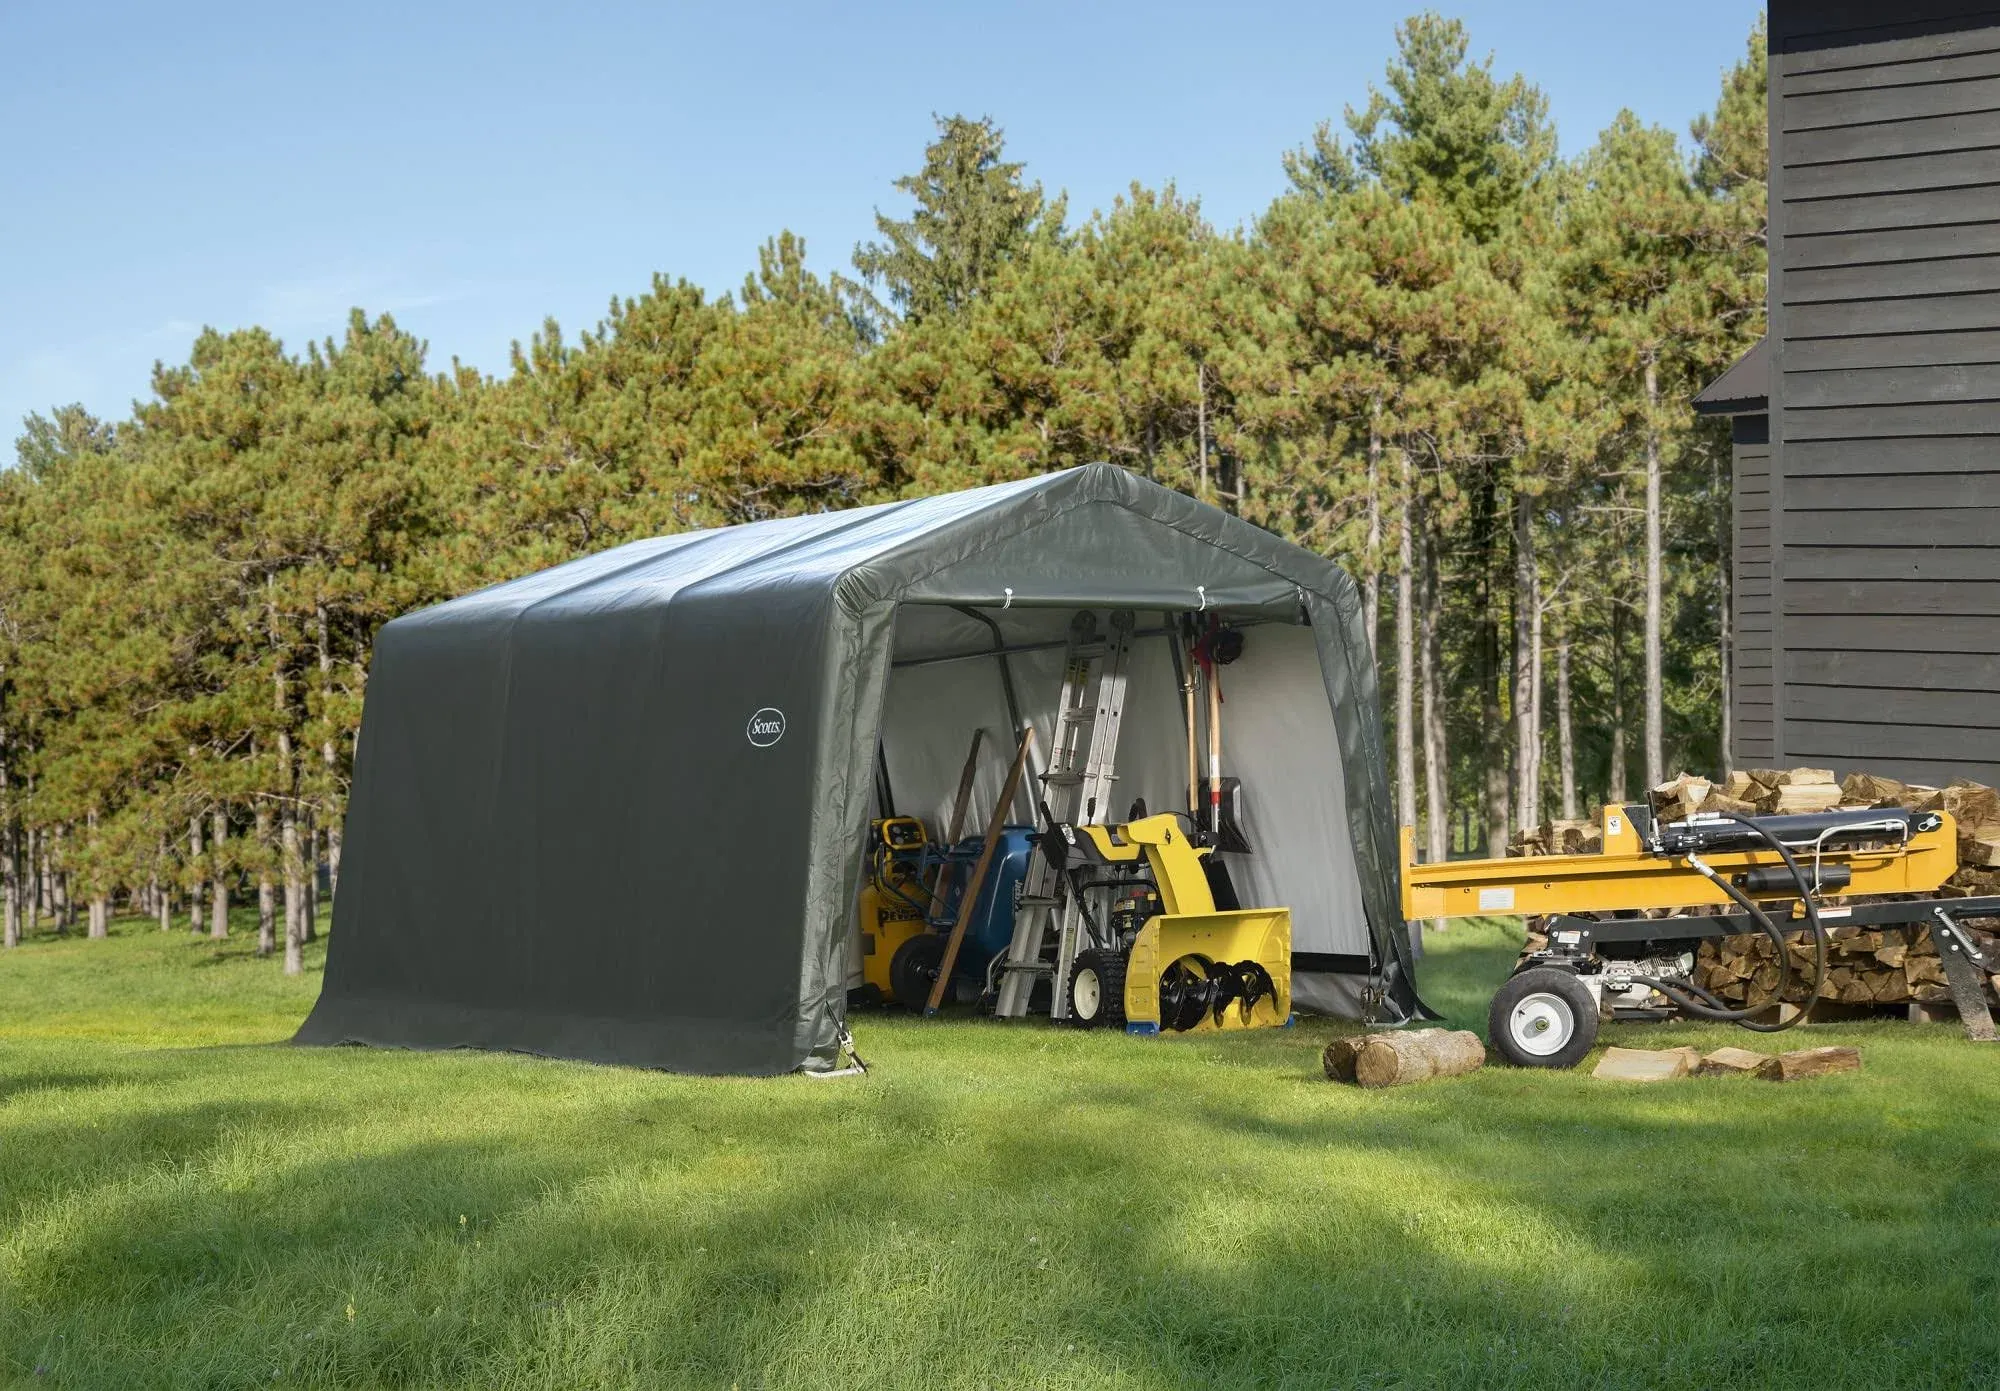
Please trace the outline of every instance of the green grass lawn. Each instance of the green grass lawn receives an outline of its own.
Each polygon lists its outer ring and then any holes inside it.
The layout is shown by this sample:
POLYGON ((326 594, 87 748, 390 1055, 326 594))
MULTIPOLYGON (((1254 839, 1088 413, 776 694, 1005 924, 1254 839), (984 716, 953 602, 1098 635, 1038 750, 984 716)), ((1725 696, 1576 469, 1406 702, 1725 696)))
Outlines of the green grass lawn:
MULTIPOLYGON (((0 958, 0 1382, 25 1386, 912 1387, 2000 1386, 2000 1049, 1970 1046, 1950 1026, 1816 1025, 1788 1042, 1861 1044, 1865 1072, 1784 1087, 1738 1078, 1639 1086, 1501 1067, 1421 1087, 1367 1093, 1323 1081, 1317 1057, 1334 1024, 1212 1039, 1152 1040, 976 1021, 861 1016, 855 1030, 874 1071, 864 1079, 702 1080, 509 1056, 293 1049, 284 1044, 318 987, 319 952, 292 982, 239 939, 220 946, 130 921, 108 943, 42 938, 0 958)), ((1423 989, 1459 1023, 1476 1026, 1519 941, 1512 925, 1462 924, 1432 943, 1423 989)), ((1761 1042, 1726 1026, 1615 1027, 1606 1041, 1651 1046, 1761 1042)))

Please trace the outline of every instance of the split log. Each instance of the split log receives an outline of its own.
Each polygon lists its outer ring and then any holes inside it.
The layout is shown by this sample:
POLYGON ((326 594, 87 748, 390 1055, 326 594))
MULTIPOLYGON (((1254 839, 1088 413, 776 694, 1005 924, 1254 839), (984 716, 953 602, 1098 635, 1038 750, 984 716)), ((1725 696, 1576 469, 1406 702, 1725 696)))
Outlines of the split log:
POLYGON ((1837 784, 1804 783, 1784 785, 1778 788, 1775 796, 1759 804, 1760 809, 1779 814, 1797 814, 1831 810, 1841 803, 1841 790, 1837 784))
POLYGON ((1771 1059, 1771 1055, 1726 1045, 1702 1057, 1696 1068, 1697 1075, 1743 1075, 1755 1072, 1771 1059))
POLYGON ((1688 1076, 1702 1059, 1699 1051, 1691 1046, 1666 1050, 1642 1050, 1612 1047, 1606 1050, 1593 1072, 1593 1077, 1629 1081, 1656 1081, 1688 1076))
POLYGON ((1838 786, 1838 781, 1831 769, 1796 768, 1778 774, 1773 784, 1781 788, 1789 786, 1838 786))
POLYGON ((1907 785, 1897 780, 1858 772, 1849 775, 1842 783, 1843 800, 1864 806, 1875 807, 1897 806, 1908 791, 1907 785))
POLYGON ((1470 1031, 1426 1030, 1383 1033, 1367 1036, 1354 1056, 1354 1080, 1363 1087, 1377 1088, 1469 1073, 1483 1066, 1486 1058, 1484 1043, 1470 1031))
POLYGON ((1859 1071, 1862 1065, 1858 1048, 1834 1046, 1805 1049, 1786 1053, 1767 1059, 1756 1075, 1767 1080, 1790 1081, 1838 1073, 1859 1071))

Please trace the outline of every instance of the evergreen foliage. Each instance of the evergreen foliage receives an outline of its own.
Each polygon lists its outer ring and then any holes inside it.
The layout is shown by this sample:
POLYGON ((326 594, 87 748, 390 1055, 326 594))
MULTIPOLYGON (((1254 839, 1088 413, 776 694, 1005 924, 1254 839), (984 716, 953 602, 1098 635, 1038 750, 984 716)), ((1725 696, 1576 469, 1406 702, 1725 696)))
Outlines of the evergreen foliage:
POLYGON ((1429 829, 1431 846, 1475 847, 1561 803, 1633 794, 1641 761, 1716 768, 1726 683, 1727 439, 1687 403, 1762 331, 1765 35, 1760 24, 1688 149, 1624 114, 1574 161, 1558 161, 1542 95, 1472 59, 1464 27, 1428 13, 1404 23, 1381 89, 1281 159, 1290 186, 1251 228, 1219 233, 1176 188, 1137 188, 1072 229, 984 119, 942 118, 919 171, 897 183, 916 206, 853 257, 869 288, 813 272, 792 233, 766 242, 739 293, 718 298, 664 275, 575 338, 551 321, 515 348, 505 375, 427 369, 423 345, 389 319, 355 312, 342 337, 289 351, 265 331, 204 332, 121 423, 68 407, 28 419, 0 485, 0 845, 9 931, 107 921, 114 904, 209 932, 216 893, 259 908, 260 948, 300 962, 321 891, 337 882, 340 829, 374 633, 396 613, 642 536, 952 490, 1105 458, 1233 511, 1349 566, 1368 594, 1406 819, 1429 829), (1661 537, 1648 566, 1648 503, 1661 537))
POLYGON ((1003 131, 988 118, 972 120, 956 115, 937 119, 938 137, 927 149, 922 171, 896 180, 896 188, 917 201, 911 218, 899 220, 876 213, 877 230, 885 240, 857 246, 853 263, 867 280, 886 289, 895 311, 908 321, 959 314, 977 298, 999 267, 1033 241, 1059 242, 1064 218, 1064 199, 1046 202, 1040 185, 1024 183, 1022 163, 1004 161, 1003 131))

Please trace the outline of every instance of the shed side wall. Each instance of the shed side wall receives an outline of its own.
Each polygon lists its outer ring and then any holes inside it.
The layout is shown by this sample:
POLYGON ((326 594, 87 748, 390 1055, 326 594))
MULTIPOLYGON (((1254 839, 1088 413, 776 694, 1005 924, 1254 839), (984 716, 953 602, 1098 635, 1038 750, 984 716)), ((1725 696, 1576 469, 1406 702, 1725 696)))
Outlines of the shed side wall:
MULTIPOLYGON (((1772 760, 1936 779, 1957 775, 2000 780, 2000 530, 2000 12, 1939 1, 1896 10, 1901 27, 1882 27, 1882 6, 1781 4, 1772 6, 1772 310, 1775 352, 1768 499, 1776 565, 1769 622, 1776 659, 1772 760)), ((1738 761, 1754 761, 1749 690, 1739 695, 1738 761)), ((1753 534, 1754 503, 1738 478, 1738 548, 1753 534)), ((1756 640, 1754 612, 1739 599, 1740 653, 1756 640)), ((1753 561, 1739 549, 1739 585, 1753 561)))

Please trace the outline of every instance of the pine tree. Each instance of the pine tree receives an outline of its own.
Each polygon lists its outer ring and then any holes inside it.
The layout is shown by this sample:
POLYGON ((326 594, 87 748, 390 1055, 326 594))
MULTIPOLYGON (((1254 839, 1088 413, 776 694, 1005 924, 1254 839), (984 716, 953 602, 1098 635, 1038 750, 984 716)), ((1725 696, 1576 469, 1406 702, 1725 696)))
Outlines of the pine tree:
POLYGON ((935 119, 939 136, 926 149, 923 169, 895 181, 897 189, 915 199, 916 208, 908 219, 893 219, 877 211, 876 226, 883 240, 856 246, 853 263, 865 279, 888 295, 888 309, 876 298, 871 305, 886 323, 899 318, 913 322, 961 313, 981 294, 999 267, 1032 245, 1061 239, 1065 200, 1046 200, 1039 184, 1024 183, 1022 163, 1005 161, 1003 131, 989 119, 955 116, 935 119))

